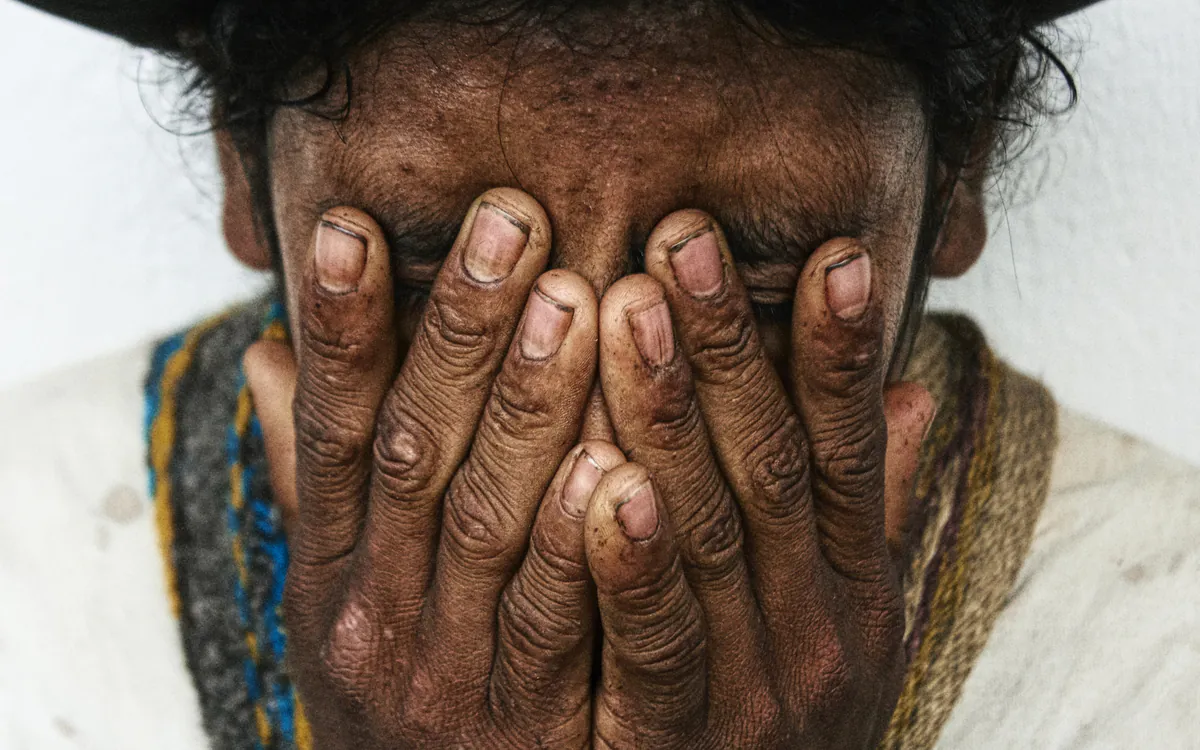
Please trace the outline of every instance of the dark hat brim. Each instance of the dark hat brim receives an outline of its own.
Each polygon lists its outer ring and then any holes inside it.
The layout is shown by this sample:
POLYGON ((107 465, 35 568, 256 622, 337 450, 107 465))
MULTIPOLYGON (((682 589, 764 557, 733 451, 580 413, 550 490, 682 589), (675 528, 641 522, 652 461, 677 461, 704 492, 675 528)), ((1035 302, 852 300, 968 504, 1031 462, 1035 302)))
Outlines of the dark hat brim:
MULTIPOLYGON (((107 2, 100 0, 19 0, 28 5, 108 34, 122 38, 135 45, 164 49, 176 48, 180 32, 203 23, 215 4, 215 0, 118 0, 107 2)), ((1036 24, 1047 23, 1096 3, 1099 0, 1024 0, 1036 24)))
POLYGON ((125 40, 137 46, 165 49, 177 48, 180 32, 203 23, 213 6, 213 2, 193 0, 118 0, 114 2, 99 0, 19 0, 25 4, 57 16, 125 40))
POLYGON ((1084 9, 1099 2, 1099 0, 1026 0, 1033 18, 1038 24, 1051 22, 1084 9))

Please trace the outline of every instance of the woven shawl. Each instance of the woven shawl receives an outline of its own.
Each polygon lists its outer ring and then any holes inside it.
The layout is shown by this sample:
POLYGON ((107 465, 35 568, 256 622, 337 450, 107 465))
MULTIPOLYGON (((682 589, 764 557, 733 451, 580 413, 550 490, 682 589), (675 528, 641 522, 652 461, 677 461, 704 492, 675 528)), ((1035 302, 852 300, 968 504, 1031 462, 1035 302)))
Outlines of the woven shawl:
MULTIPOLYGON (((261 432, 241 367, 242 354, 258 338, 284 339, 280 304, 269 298, 235 309, 162 341, 154 350, 146 388, 146 425, 150 482, 171 604, 179 621, 187 664, 197 689, 204 726, 214 749, 310 749, 312 744, 303 711, 285 668, 286 636, 280 608, 288 558, 280 515, 271 498, 261 432)), ((990 352, 977 328, 963 317, 931 316, 924 323, 905 378, 929 387, 940 409, 922 451, 905 576, 907 674, 902 694, 883 746, 889 750, 924 750, 933 747, 1005 602, 1024 559, 1047 491, 1056 430, 1056 406, 1042 386, 1008 368, 990 352)))

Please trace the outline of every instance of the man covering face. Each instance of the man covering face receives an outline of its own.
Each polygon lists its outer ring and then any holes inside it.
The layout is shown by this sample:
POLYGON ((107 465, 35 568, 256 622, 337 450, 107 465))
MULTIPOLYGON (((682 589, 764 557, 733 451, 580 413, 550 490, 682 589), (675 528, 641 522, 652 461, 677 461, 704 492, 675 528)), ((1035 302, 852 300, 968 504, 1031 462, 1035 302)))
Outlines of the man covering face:
MULTIPOLYGON (((1105 700, 1051 707, 1017 697, 1001 728, 979 712, 990 686, 966 682, 976 661, 1013 664, 994 680, 1032 673, 1018 635, 984 647, 1032 544, 1039 514, 1070 515, 1078 495, 1051 491, 1051 460, 1076 461, 1113 435, 1086 425, 1089 449, 1058 438, 1058 411, 1046 391, 997 360, 969 321, 919 315, 930 274, 958 275, 977 259, 986 236, 981 190, 993 157, 1059 65, 1039 34, 1064 8, 964 1, 920 8, 891 3, 247 3, 129 7, 101 15, 69 3, 51 9, 178 56, 212 105, 226 186, 225 237, 235 255, 278 276, 271 296, 162 342, 146 360, 148 476, 188 669, 198 698, 179 698, 216 747, 933 748, 945 727, 967 746, 1011 747, 1033 716, 1051 736, 1093 722, 1105 700)), ((1051 592, 1083 562, 1021 582, 1051 592)), ((1003 616, 1033 623, 1057 613, 1011 605, 1003 616)), ((1184 530, 1197 523, 1174 498, 1163 510, 1184 530)))

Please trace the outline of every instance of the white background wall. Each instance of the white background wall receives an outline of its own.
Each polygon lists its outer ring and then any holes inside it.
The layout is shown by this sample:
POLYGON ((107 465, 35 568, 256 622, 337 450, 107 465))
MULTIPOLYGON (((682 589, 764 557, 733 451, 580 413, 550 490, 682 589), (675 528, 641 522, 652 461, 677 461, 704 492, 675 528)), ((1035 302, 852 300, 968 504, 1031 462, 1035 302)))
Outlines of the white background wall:
MULTIPOLYGON (((937 286, 934 304, 968 310, 982 323, 1003 355, 1052 384, 1060 399, 1200 463, 1200 164, 1196 158, 1200 129, 1200 4, 1193 0, 1110 0, 1069 24, 1082 46, 1080 107, 1070 119, 1044 134, 1024 167, 1023 193, 1034 194, 995 216, 993 237, 983 262, 965 278, 937 286)), ((144 340, 255 291, 263 280, 237 267, 220 246, 214 178, 206 138, 180 139, 154 124, 139 93, 137 56, 125 46, 0 0, 0 272, 0 386, 144 340)), ((140 92, 161 101, 152 84, 140 92)))

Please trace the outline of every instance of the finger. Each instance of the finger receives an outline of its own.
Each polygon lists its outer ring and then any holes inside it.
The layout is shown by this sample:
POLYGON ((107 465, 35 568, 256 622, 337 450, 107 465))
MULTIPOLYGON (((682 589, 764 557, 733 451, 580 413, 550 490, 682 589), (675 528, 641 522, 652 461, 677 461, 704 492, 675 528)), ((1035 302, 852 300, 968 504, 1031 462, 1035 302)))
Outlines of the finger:
POLYGON ((535 200, 514 189, 486 191, 470 209, 454 246, 440 270, 401 370, 386 398, 379 415, 372 488, 361 563, 355 567, 360 584, 351 590, 363 594, 367 603, 388 614, 389 627, 403 635, 420 610, 431 579, 433 557, 438 539, 442 495, 467 451, 526 298, 545 263, 549 248, 549 222, 535 200))
POLYGON ((887 388, 884 393, 884 409, 887 426, 887 453, 885 463, 885 526, 889 550, 894 565, 902 572, 907 558, 908 534, 911 519, 915 511, 914 485, 919 464, 921 448, 937 411, 932 396, 925 388, 915 383, 898 383, 887 388))
POLYGON ((581 275, 558 269, 542 275, 531 294, 516 338, 492 391, 469 454, 447 491, 427 626, 437 637, 430 637, 426 655, 438 674, 457 676, 486 675, 493 665, 496 610, 502 590, 516 571, 527 546, 534 515, 558 465, 578 437, 595 370, 597 314, 593 288, 581 275))
POLYGON ((826 558, 836 571, 850 580, 877 582, 891 576, 884 521, 884 484, 886 433, 882 398, 886 364, 882 346, 883 318, 878 296, 872 293, 871 257, 859 243, 849 240, 833 240, 822 247, 809 259, 799 281, 793 324, 792 377, 813 461, 813 495, 820 541, 826 558))
POLYGON ((647 275, 624 278, 608 290, 602 303, 601 379, 620 447, 653 476, 678 531, 677 539, 688 580, 705 616, 713 662, 713 683, 717 691, 741 692, 749 688, 747 681, 761 679, 762 673, 749 666, 761 655, 761 623, 742 549, 741 518, 715 460, 692 386, 692 375, 685 357, 677 352, 670 316, 661 286, 647 275))
POLYGON ((263 340, 252 345, 244 355, 243 366, 254 401, 254 408, 262 429, 269 478, 275 505, 279 508, 286 533, 290 533, 295 525, 298 504, 295 479, 296 459, 293 407, 297 376, 295 360, 290 347, 280 342, 263 340))
POLYGON ((764 350, 748 296, 735 269, 723 234, 710 215, 697 211, 680 211, 664 219, 650 236, 646 252, 647 271, 661 283, 669 303, 682 348, 691 366, 698 400, 723 474, 733 489, 746 522, 747 551, 757 590, 769 617, 772 606, 786 604, 791 612, 803 587, 808 587, 817 550, 809 492, 807 444, 789 395, 764 350))
POLYGON ((506 588, 499 607, 498 648, 491 681, 490 702, 494 710, 517 722, 544 716, 574 716, 568 724, 586 733, 590 727, 591 671, 595 613, 584 543, 584 519, 593 491, 604 474, 625 463, 624 455, 611 443, 590 441, 574 449, 563 463, 539 509, 526 555, 516 577, 506 588))
POLYGON ((655 736, 672 736, 676 746, 687 746, 686 731, 703 726, 706 707, 707 647, 703 613, 685 578, 670 517, 646 469, 630 462, 607 473, 593 494, 586 518, 585 537, 588 565, 595 583, 604 639, 600 684, 594 710, 595 744, 605 747, 653 747, 655 736))
POLYGON ((352 208, 336 208, 325 213, 316 231, 313 255, 306 267, 298 298, 297 377, 294 404, 296 458, 297 526, 291 542, 291 552, 298 576, 303 577, 306 570, 339 565, 358 543, 371 471, 371 450, 377 409, 394 373, 396 349, 392 299, 392 275, 382 231, 370 217, 352 208))

